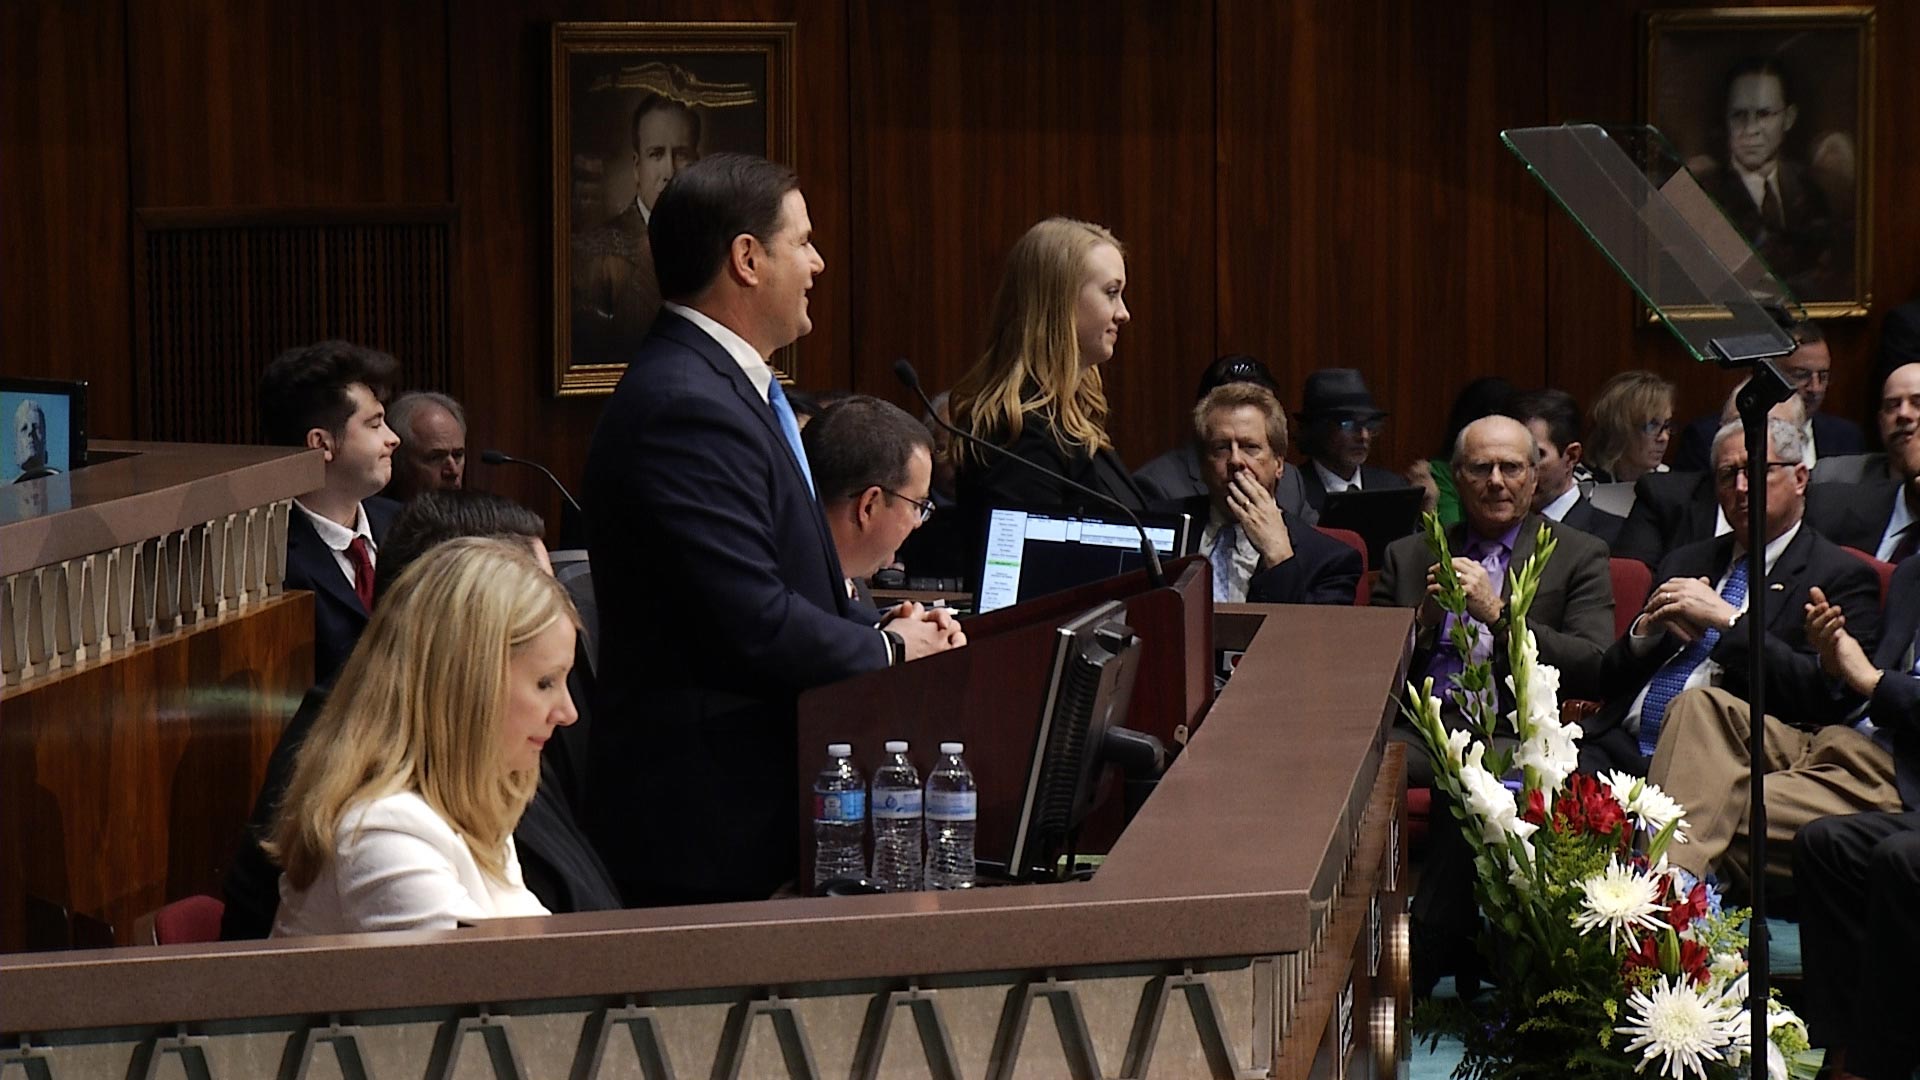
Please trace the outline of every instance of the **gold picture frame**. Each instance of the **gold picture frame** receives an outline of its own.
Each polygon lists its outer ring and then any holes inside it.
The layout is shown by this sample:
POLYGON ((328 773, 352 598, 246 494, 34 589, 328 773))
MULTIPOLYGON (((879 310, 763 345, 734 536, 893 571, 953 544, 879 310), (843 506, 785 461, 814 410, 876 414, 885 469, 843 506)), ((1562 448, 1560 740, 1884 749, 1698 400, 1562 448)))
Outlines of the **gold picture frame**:
MULTIPOLYGON (((794 162, 794 23, 559 23, 552 27, 553 308, 553 392, 560 397, 611 394, 660 305, 646 238, 646 218, 660 186, 677 169, 710 152, 751 152, 791 166, 794 162)), ((775 355, 774 366, 786 377, 793 376, 794 346, 775 355)))
POLYGON ((1644 21, 1645 67, 1642 114, 1647 123, 1661 130, 1703 186, 1813 319, 1866 317, 1872 302, 1872 188, 1874 136, 1874 8, 1866 6, 1805 8, 1724 8, 1648 12, 1644 21))

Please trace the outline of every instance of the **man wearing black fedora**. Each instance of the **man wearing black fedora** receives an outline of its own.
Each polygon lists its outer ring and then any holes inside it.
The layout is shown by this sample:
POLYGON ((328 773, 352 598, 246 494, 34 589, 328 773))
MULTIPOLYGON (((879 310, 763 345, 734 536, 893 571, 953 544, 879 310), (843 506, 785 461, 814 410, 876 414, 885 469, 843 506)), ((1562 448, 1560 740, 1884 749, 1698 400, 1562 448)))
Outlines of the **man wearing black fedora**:
POLYGON ((1407 482, 1393 471, 1366 464, 1373 440, 1388 414, 1377 407, 1358 369, 1336 368, 1312 372, 1305 380, 1302 409, 1296 415, 1301 427, 1298 442, 1309 459, 1307 467, 1299 470, 1308 504, 1318 513, 1329 492, 1351 489, 1373 491, 1407 487, 1407 482))

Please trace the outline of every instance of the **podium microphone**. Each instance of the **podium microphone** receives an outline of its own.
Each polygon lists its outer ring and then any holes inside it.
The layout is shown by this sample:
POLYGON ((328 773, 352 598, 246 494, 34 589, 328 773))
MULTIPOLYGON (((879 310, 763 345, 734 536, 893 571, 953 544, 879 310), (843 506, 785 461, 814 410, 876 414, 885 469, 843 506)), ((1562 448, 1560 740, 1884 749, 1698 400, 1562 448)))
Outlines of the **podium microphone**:
POLYGON ((1045 466, 1011 453, 1006 449, 958 428, 940 417, 921 385, 916 371, 909 359, 901 358, 894 362, 893 371, 897 379, 918 397, 935 423, 953 435, 1003 458, 1013 461, 1120 511, 1131 523, 1139 535, 1141 552, 1145 560, 1150 584, 1157 589, 1167 584, 1157 550, 1144 527, 1133 510, 1111 496, 1075 481, 1045 466))
POLYGON ((576 514, 584 513, 579 503, 550 470, 537 462, 509 455, 497 449, 486 449, 481 452, 480 457, 481 461, 489 465, 515 464, 532 468, 542 473, 558 491, 576 514))

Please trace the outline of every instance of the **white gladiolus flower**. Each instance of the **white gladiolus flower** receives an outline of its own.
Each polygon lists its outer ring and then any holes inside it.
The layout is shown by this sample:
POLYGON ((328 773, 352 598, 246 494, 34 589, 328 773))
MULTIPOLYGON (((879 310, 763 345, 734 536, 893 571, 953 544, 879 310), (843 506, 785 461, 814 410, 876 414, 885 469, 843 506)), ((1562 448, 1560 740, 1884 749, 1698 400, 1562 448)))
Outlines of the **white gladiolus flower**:
POLYGON ((1547 797, 1557 792, 1565 780, 1578 766, 1578 740, 1582 732, 1577 725, 1561 724, 1557 718, 1535 723, 1532 736, 1517 749, 1515 760, 1517 766, 1533 769, 1539 775, 1547 797))
POLYGON ((1538 827, 1521 819, 1514 795, 1500 780, 1481 765, 1484 747, 1476 743, 1467 752, 1460 769, 1460 780, 1467 811, 1479 823, 1483 842, 1504 848, 1508 835, 1526 838, 1538 827))
POLYGON ((1610 948, 1617 952, 1623 942, 1631 946, 1639 930, 1658 932, 1664 926, 1660 916, 1667 910, 1661 901, 1662 882, 1656 875, 1637 872, 1615 859, 1603 873, 1585 879, 1580 885, 1584 893, 1581 910, 1572 915, 1572 922, 1583 934, 1601 927, 1608 927, 1610 948))
POLYGON ((1650 991, 1637 989, 1628 999, 1629 1023, 1614 1030, 1633 1037, 1624 1049, 1630 1054, 1639 1050, 1642 1058, 1635 1071, 1644 1072, 1648 1064, 1661 1060, 1660 1074, 1673 1080, 1683 1080, 1690 1075, 1705 1079, 1707 1062, 1725 1061, 1728 1044, 1733 1040, 1737 1011, 1724 1004, 1724 999, 1710 999, 1690 987, 1682 977, 1673 982, 1657 982, 1650 991))
POLYGON ((1447 755, 1455 773, 1459 772, 1463 765, 1465 759, 1466 749, 1471 740, 1471 734, 1463 728, 1449 731, 1446 742, 1447 755))

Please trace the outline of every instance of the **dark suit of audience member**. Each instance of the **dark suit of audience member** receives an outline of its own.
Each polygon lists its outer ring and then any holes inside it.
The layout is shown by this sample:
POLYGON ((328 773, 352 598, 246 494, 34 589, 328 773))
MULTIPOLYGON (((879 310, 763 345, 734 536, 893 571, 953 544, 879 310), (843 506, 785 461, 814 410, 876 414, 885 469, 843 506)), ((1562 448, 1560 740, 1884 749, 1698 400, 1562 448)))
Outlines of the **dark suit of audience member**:
POLYGON ((1708 472, 1671 472, 1645 474, 1635 483, 1635 501, 1618 534, 1617 542, 1612 546, 1613 556, 1636 559, 1656 569, 1667 553, 1685 545, 1716 536, 1719 513, 1714 477, 1708 472))
MULTIPOLYGON (((1256 570, 1247 584, 1243 594, 1220 602, 1352 605, 1364 564, 1359 551, 1286 513, 1285 525, 1294 556, 1280 564, 1256 570)), ((1160 504, 1155 508, 1190 515, 1193 534, 1203 536, 1211 514, 1209 498, 1204 494, 1175 503, 1160 504)), ((1198 553, 1209 554, 1204 543, 1198 553)))
POLYGON ((1598 508, 1583 493, 1560 519, 1560 523, 1589 534, 1602 541, 1611 550, 1618 541, 1626 519, 1598 508))
MULTIPOLYGON (((285 586, 290 589, 305 589, 314 592, 315 630, 314 654, 316 682, 329 683, 353 649, 371 614, 341 569, 331 548, 323 541, 306 515, 298 507, 289 511, 285 586)), ((400 504, 384 498, 371 497, 362 501, 376 548, 400 510, 400 504)))
POLYGON ((1913 977, 1920 964, 1920 830, 1920 810, 1901 813, 1863 813, 1822 818, 1799 831, 1794 842, 1794 881, 1799 898, 1806 995, 1801 1010, 1809 1024, 1812 1043, 1829 1049, 1828 1062, 1863 1080, 1907 1080, 1920 1064, 1920 981, 1913 977))
MULTIPOLYGON (((552 762, 543 753, 540 784, 513 834, 527 888, 553 913, 617 909, 623 905, 612 880, 577 823, 552 762)), ((270 755, 265 779, 223 884, 222 940, 247 940, 268 938, 278 911, 280 870, 260 846, 271 830, 273 815, 292 777, 296 754, 318 718, 332 688, 330 681, 308 692, 270 755)))
MULTIPOLYGON (((1903 487, 1891 480, 1855 484, 1824 484, 1808 487, 1806 520, 1823 536, 1837 544, 1855 549, 1869 555, 1877 555, 1903 487)), ((1885 561, 1901 561, 1912 553, 1911 546, 1902 552, 1896 539, 1893 554, 1898 555, 1885 561)), ((1920 530, 1910 530, 1916 540, 1920 540, 1920 530)))
MULTIPOLYGON (((1358 473, 1360 490, 1369 491, 1393 490, 1409 486, 1404 477, 1387 469, 1371 465, 1362 465, 1358 473)), ((1300 475, 1302 488, 1308 505, 1317 513, 1324 508, 1328 492, 1325 484, 1311 460, 1292 470, 1300 475)))
POLYGON ((1819 459, 1810 476, 1810 482, 1817 485, 1834 484, 1855 484, 1870 483, 1891 478, 1887 453, 1875 451, 1871 452, 1819 459))

